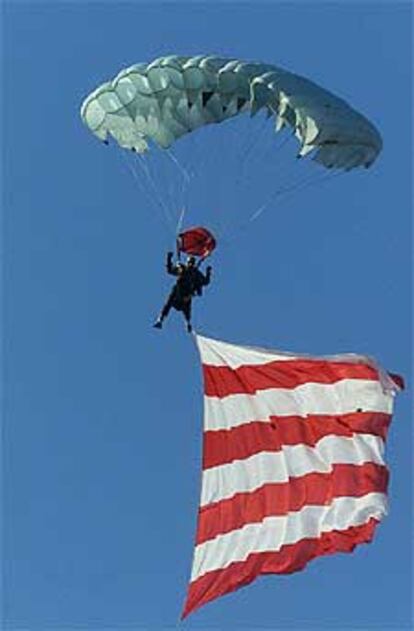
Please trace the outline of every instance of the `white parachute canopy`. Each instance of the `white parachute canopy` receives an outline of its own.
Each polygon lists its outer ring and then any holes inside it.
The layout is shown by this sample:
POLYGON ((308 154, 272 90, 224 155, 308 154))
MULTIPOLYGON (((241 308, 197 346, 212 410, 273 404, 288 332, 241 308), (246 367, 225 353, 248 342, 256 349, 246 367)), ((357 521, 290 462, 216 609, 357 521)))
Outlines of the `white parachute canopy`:
POLYGON ((207 225, 220 240, 248 226, 268 209, 315 185, 319 185, 344 173, 371 166, 382 150, 381 135, 372 122, 341 98, 306 78, 271 64, 218 57, 213 55, 182 56, 168 55, 147 63, 139 63, 123 69, 116 77, 98 87, 85 98, 80 111, 82 120, 95 137, 108 144, 110 139, 122 150, 116 152, 146 199, 156 210, 171 238, 187 225, 187 215, 190 210, 189 225, 207 225))
POLYGON ((104 141, 109 133, 121 147, 143 153, 148 149, 148 140, 153 140, 160 148, 167 149, 178 139, 205 125, 223 122, 245 112, 255 115, 261 109, 274 118, 276 132, 286 125, 292 127, 300 145, 299 156, 313 152, 315 160, 326 167, 349 170, 361 166, 370 167, 383 147, 380 134, 371 122, 340 98, 305 78, 276 66, 264 63, 222 58, 211 55, 201 55, 190 57, 171 55, 146 63, 138 63, 123 70, 112 80, 100 86, 87 97, 81 106, 81 117, 92 133, 104 141))

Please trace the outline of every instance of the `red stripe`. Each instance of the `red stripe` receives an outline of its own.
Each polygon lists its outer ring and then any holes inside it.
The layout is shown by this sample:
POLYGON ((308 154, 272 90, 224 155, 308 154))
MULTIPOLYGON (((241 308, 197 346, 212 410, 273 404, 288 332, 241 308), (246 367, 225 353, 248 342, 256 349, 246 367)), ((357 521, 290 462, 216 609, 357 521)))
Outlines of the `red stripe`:
POLYGON ((258 365, 247 365, 234 369, 224 366, 203 365, 205 392, 207 396, 224 397, 233 394, 253 394, 260 390, 275 388, 291 389, 306 383, 332 384, 344 379, 355 379, 378 380, 378 372, 371 366, 361 363, 339 362, 324 360, 302 360, 295 360, 275 361, 258 365))
POLYGON ((341 531, 334 531, 322 534, 319 538, 302 540, 294 544, 284 546, 277 552, 253 553, 249 555, 245 561, 232 563, 228 568, 209 572, 190 584, 186 604, 182 615, 182 619, 204 604, 220 596, 233 591, 252 582, 258 575, 275 573, 280 574, 292 573, 303 569, 309 561, 319 556, 342 552, 351 552, 358 544, 371 542, 378 521, 372 518, 366 524, 341 531))
POLYGON ((306 505, 329 505, 337 497, 361 497, 371 492, 386 493, 389 474, 386 467, 372 463, 360 465, 339 464, 333 465, 331 473, 312 473, 296 478, 290 478, 288 482, 266 484, 252 492, 240 493, 230 498, 200 508, 197 531, 197 545, 218 536, 240 528, 249 523, 260 523, 265 517, 285 515, 289 512, 298 511, 306 505))
POLYGON ((379 436, 385 440, 388 428, 391 420, 391 416, 383 413, 371 412, 357 412, 338 416, 316 415, 304 417, 290 416, 278 417, 273 415, 268 422, 250 422, 228 430, 220 430, 208 431, 204 432, 203 459, 203 468, 206 469, 248 457, 263 451, 269 452, 280 451, 284 445, 294 445, 301 444, 313 447, 323 436, 332 435, 351 437, 356 433, 365 433, 379 436))

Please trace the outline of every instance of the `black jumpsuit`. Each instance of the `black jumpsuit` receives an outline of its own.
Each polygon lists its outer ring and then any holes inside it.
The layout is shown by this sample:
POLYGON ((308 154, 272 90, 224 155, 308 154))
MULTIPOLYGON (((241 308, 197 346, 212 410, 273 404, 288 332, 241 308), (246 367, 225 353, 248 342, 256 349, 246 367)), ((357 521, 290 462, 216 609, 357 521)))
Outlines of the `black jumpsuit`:
POLYGON ((202 288, 210 283, 211 275, 211 268, 207 268, 205 276, 196 266, 189 266, 181 264, 173 264, 171 256, 167 256, 167 273, 179 277, 173 288, 161 312, 160 317, 162 321, 168 314, 172 307, 178 311, 182 311, 187 322, 190 323, 191 318, 192 296, 202 294, 202 288))

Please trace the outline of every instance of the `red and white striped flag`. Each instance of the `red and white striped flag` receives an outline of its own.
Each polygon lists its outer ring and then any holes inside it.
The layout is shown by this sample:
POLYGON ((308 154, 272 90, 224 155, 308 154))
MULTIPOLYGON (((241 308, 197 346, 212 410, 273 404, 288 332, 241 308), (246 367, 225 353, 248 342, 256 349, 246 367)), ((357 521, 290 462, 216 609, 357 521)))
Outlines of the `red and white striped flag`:
POLYGON ((387 492, 388 473, 384 460, 384 443, 391 418, 394 396, 402 385, 401 378, 386 374, 372 359, 351 354, 331 357, 298 356, 271 350, 244 347, 196 336, 203 366, 205 397, 202 488, 192 572, 183 617, 213 599, 249 583, 261 574, 294 572, 300 570, 314 557, 339 552, 350 552, 359 544, 371 541, 377 524, 387 512, 387 492))

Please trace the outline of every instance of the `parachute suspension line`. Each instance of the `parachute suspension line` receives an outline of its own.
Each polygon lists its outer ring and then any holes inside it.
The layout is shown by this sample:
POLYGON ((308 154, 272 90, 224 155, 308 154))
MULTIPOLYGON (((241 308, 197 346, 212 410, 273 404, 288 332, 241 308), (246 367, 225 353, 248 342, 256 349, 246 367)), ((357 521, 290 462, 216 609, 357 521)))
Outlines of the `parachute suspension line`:
POLYGON ((158 188, 161 196, 162 194, 173 218, 175 219, 178 204, 177 201, 177 187, 175 179, 168 169, 171 163, 167 163, 167 159, 163 152, 159 151, 153 156, 155 159, 153 172, 156 173, 156 179, 159 184, 158 188))
POLYGON ((184 205, 183 204, 182 209, 177 223, 176 230, 176 237, 178 237, 179 233, 180 233, 184 218, 186 211, 186 206, 184 205))
POLYGON ((235 167, 236 174, 235 182, 230 191, 232 202, 226 213, 222 222, 221 229, 218 234, 224 235, 230 232, 231 228, 245 222, 235 219, 242 214, 245 219, 250 205, 254 203, 252 196, 256 198, 260 195, 257 204, 261 203, 267 199, 268 192, 273 190, 272 182, 275 177, 275 170, 281 165, 277 173, 278 175, 289 167, 284 160, 284 155, 283 151, 286 146, 293 139, 293 134, 273 134, 273 128, 269 129, 270 121, 266 118, 259 121, 254 121, 253 129, 246 127, 246 134, 238 133, 238 137, 247 135, 247 144, 244 140, 244 146, 248 146, 248 155, 243 154, 239 160, 238 152, 231 157, 236 160, 235 167), (259 174, 262 184, 257 186, 259 174))
POLYGON ((204 165, 205 160, 206 152, 202 150, 202 140, 199 136, 204 134, 202 129, 198 129, 193 132, 187 135, 184 142, 185 142, 188 148, 188 155, 192 155, 191 162, 191 172, 190 174, 193 180, 197 176, 198 176, 204 165))
POLYGON ((187 170, 183 165, 181 165, 178 159, 174 154, 171 149, 167 149, 166 152, 169 157, 172 161, 178 168, 183 176, 183 180, 187 182, 188 183, 190 182, 192 178, 188 171, 187 170))
POLYGON ((335 179, 345 173, 345 171, 338 171, 335 173, 325 173, 320 177, 304 180, 300 186, 291 186, 281 190, 279 188, 270 195, 266 202, 263 204, 242 224, 239 227, 231 236, 221 235, 221 240, 222 246, 229 245, 230 242, 235 240, 239 235, 241 233, 248 229, 252 222, 259 218, 262 213, 268 208, 272 201, 278 198, 294 193, 311 186, 335 179))
MULTIPOLYGON (((274 137, 272 134, 269 139, 269 147, 262 149, 259 153, 258 159, 259 159, 262 167, 261 171, 266 172, 266 167, 271 166, 271 176, 274 177, 274 173, 277 168, 277 174, 279 181, 281 176, 289 176, 295 165, 283 160, 284 156, 283 151, 293 138, 293 134, 282 135, 274 141, 274 137)), ((246 187, 250 187, 255 180, 256 175, 255 170, 253 167, 254 155, 253 158, 249 164, 250 169, 247 173, 243 175, 243 185, 246 187)), ((241 176, 241 172, 238 181, 240 182, 241 176)))
POLYGON ((266 160, 263 160, 265 165, 270 164, 272 165, 272 173, 277 166, 278 168, 277 174, 280 181, 280 175, 286 176, 284 175, 290 176, 292 171, 297 170, 297 161, 291 159, 287 160, 284 159, 283 150, 294 152, 297 149, 295 139, 295 133, 287 130, 284 135, 283 130, 279 130, 279 132, 274 132, 273 139, 276 135, 276 141, 266 150, 265 155, 266 160), (271 153, 271 160, 267 160, 267 156, 271 153), (289 143, 293 146, 288 147, 289 143))
POLYGON ((208 200, 209 208, 202 204, 200 210, 207 212, 208 222, 214 229, 215 235, 220 235, 230 218, 232 205, 226 197, 226 192, 232 194, 231 192, 234 188, 234 183, 230 190, 228 173, 234 172, 236 179, 239 168, 241 145, 246 143, 246 139, 243 133, 240 133, 240 119, 231 118, 223 122, 221 126, 210 124, 199 134, 194 134, 193 139, 197 136, 198 145, 192 154, 198 185, 197 189, 198 193, 204 200, 208 200), (199 143, 201 138, 209 142, 203 146, 199 143))
MULTIPOLYGON (((249 186, 254 179, 252 172, 254 173, 254 169, 252 167, 259 155, 262 155, 263 150, 261 141, 269 123, 269 122, 265 117, 261 122, 258 130, 256 130, 253 125, 253 128, 249 134, 250 129, 248 127, 247 139, 245 142, 241 143, 235 155, 236 174, 235 190, 239 190, 242 185, 244 187, 249 186)), ((252 123, 251 119, 248 123, 252 123)))
POLYGON ((175 225, 178 212, 177 209, 181 207, 181 196, 178 188, 181 181, 181 174, 178 173, 177 167, 166 154, 166 150, 157 149, 149 153, 145 160, 148 167, 148 171, 156 185, 159 196, 163 201, 165 206, 169 209, 169 213, 172 219, 172 224, 175 225))
POLYGON ((288 133, 290 132, 283 133, 284 130, 280 130, 279 132, 273 132, 272 138, 276 137, 274 143, 270 145, 270 146, 266 152, 266 156, 270 151, 276 156, 275 163, 280 162, 282 155, 282 151, 288 143, 292 141, 294 137, 294 133, 288 133))
POLYGON ((236 161, 240 163, 240 179, 242 175, 246 161, 250 158, 253 150, 257 145, 266 127, 269 122, 267 118, 264 118, 261 123, 258 131, 254 134, 252 138, 248 136, 247 141, 241 144, 236 156, 236 161))
POLYGON ((180 172, 182 176, 182 184, 181 188, 179 204, 181 205, 181 211, 177 221, 176 227, 175 231, 177 236, 181 229, 185 214, 187 210, 188 206, 188 202, 189 188, 192 178, 192 177, 186 168, 182 165, 178 159, 170 149, 166 149, 166 153, 171 161, 180 172))
MULTIPOLYGON (((151 194, 141 176, 134 167, 135 165, 131 164, 127 156, 123 150, 119 151, 116 151, 127 170, 131 174, 135 184, 139 190, 145 194, 152 204, 159 210, 158 205, 154 203, 154 199, 152 194, 151 194)), ((161 222, 168 234, 170 233, 167 219, 164 212, 160 213, 161 222)))
POLYGON ((153 191, 153 187, 148 185, 148 181, 144 178, 145 172, 143 168, 141 170, 136 168, 135 155, 133 163, 130 163, 124 151, 120 151, 120 155, 126 166, 132 175, 135 181, 139 186, 139 187, 147 196, 155 207, 156 208, 162 211, 161 216, 164 225, 170 228, 171 220, 170 215, 164 204, 156 198, 153 191))
POLYGON ((312 176, 298 183, 282 188, 276 189, 262 205, 255 211, 251 214, 247 222, 248 224, 254 221, 268 208, 272 201, 278 197, 281 197, 290 193, 294 193, 314 185, 319 184, 337 177, 343 173, 340 171, 336 173, 325 173, 320 177, 316 178, 312 176))
POLYGON ((150 187, 153 193, 154 200, 157 201, 161 209, 163 210, 165 218, 171 230, 174 230, 174 221, 169 209, 166 205, 163 199, 160 194, 156 184, 149 170, 148 165, 145 160, 140 154, 136 154, 138 159, 138 164, 140 165, 150 187))
MULTIPOLYGON (((285 135, 281 134, 280 141, 278 137, 274 142, 274 136, 270 134, 269 141, 269 146, 263 150, 261 157, 262 169, 263 174, 270 181, 277 177, 278 184, 275 190, 270 192, 266 199, 252 215, 253 216, 262 209, 266 208, 271 201, 280 194, 287 192, 298 190, 309 181, 315 180, 315 175, 309 175, 306 161, 292 161, 284 159, 286 152, 295 149, 291 146, 295 139, 295 134, 293 132, 285 135)), ((251 185, 254 175, 244 178, 244 184, 251 185)), ((250 173, 254 174, 255 170, 252 168, 250 173)))
POLYGON ((259 129, 253 133, 253 137, 249 139, 248 133, 248 144, 241 156, 240 165, 240 178, 244 173, 244 169, 248 161, 251 168, 255 162, 259 162, 264 165, 263 157, 271 152, 275 155, 280 153, 280 151, 289 140, 291 136, 285 136, 282 134, 275 134, 274 129, 269 129, 271 122, 266 116, 261 122, 259 129))

